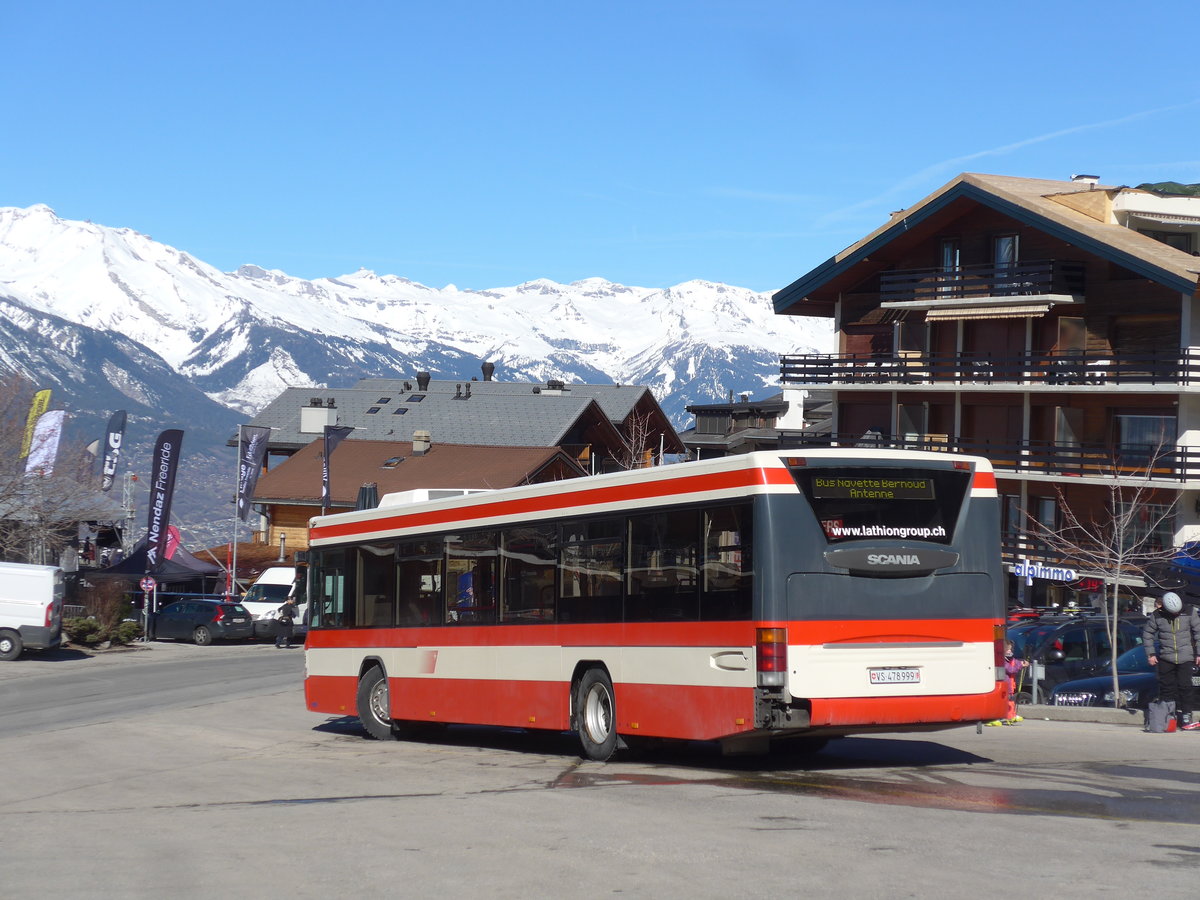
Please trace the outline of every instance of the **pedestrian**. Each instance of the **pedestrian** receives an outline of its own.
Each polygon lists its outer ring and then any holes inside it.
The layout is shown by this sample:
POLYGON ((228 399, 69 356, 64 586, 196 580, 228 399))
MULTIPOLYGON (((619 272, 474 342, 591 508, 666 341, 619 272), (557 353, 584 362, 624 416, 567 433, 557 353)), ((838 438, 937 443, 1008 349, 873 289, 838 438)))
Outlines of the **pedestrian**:
POLYGON ((1016 705, 1016 690, 1015 677, 1025 668, 1029 665, 1027 661, 1014 657, 1014 646, 1012 640, 1005 640, 1004 644, 1005 654, 1005 661, 1004 666, 1006 674, 1007 690, 1007 703, 1006 718, 994 720, 985 724, 992 726, 1014 726, 1023 721, 1023 717, 1018 715, 1016 705))
POLYGON ((275 641, 276 648, 289 648, 293 646, 292 642, 294 622, 298 609, 295 597, 290 593, 284 604, 278 609, 276 623, 277 627, 275 641))
POLYGON ((1200 614, 1193 605, 1185 608, 1180 595, 1168 591, 1148 618, 1143 629, 1143 642, 1149 664, 1156 668, 1159 686, 1159 700, 1168 703, 1174 701, 1179 729, 1191 731, 1200 728, 1200 722, 1192 722, 1192 713, 1194 704, 1192 678, 1194 666, 1200 664, 1200 614))

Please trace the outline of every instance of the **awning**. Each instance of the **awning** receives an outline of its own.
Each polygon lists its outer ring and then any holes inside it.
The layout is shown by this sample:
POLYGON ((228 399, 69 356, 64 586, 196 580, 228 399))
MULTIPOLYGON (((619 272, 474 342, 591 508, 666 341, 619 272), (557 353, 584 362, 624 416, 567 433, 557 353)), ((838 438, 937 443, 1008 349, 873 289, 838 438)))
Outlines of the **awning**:
POLYGON ((1130 218, 1154 224, 1165 225, 1172 225, 1188 227, 1195 227, 1200 226, 1200 216, 1192 216, 1180 214, 1141 212, 1129 211, 1130 218))
POLYGON ((1030 304, 1021 306, 1007 306, 943 308, 930 310, 926 313, 926 322, 974 319, 1030 318, 1044 316, 1052 307, 1048 304, 1030 304))

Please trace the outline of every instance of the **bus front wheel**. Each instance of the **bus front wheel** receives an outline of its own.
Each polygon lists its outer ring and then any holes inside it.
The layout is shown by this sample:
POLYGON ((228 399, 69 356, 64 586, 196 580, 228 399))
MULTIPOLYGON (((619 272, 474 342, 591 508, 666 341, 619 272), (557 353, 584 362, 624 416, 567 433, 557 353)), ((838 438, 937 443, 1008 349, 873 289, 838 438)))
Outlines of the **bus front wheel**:
POLYGON ((397 737, 393 721, 390 716, 389 695, 387 679, 381 669, 372 666, 360 679, 357 694, 357 712, 361 722, 370 737, 379 740, 391 740, 397 737))
POLYGON ((611 680, 605 671, 593 668, 586 671, 578 685, 575 705, 578 730, 584 757, 597 761, 606 761, 611 757, 617 746, 617 739, 614 692, 611 680))

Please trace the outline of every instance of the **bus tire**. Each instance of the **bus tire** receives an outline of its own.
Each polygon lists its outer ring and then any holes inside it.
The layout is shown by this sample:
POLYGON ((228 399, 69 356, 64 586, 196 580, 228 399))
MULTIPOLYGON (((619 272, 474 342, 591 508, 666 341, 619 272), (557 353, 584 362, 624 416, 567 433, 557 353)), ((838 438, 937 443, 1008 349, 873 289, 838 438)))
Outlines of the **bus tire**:
POLYGON ((596 761, 607 761, 615 751, 618 741, 615 710, 615 697, 611 680, 604 670, 593 667, 584 673, 577 687, 575 708, 579 736, 584 757, 596 761))
POLYGON ((0 660, 5 661, 10 661, 18 658, 22 652, 23 648, 23 643, 18 632, 11 630, 0 630, 0 660))
POLYGON ((364 728, 370 737, 377 740, 393 740, 398 737, 397 730, 390 716, 388 682, 382 670, 374 665, 364 673, 360 679, 357 692, 357 714, 364 728))

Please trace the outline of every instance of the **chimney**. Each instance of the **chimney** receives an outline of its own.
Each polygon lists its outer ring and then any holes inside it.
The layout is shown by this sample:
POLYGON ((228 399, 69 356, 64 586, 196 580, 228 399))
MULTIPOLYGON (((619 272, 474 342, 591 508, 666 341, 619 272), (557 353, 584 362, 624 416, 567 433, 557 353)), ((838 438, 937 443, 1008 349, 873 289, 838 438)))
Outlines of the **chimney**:
POLYGON ((481 367, 483 375, 484 381, 492 381, 495 370, 495 364, 489 361, 483 363, 481 367))
POLYGON ((417 388, 418 392, 425 393, 428 389, 431 377, 430 373, 426 371, 416 373, 417 388))
POLYGON ((456 383, 456 390, 455 399, 462 399, 462 387, 461 383, 456 383))
POLYGON ((463 399, 470 399, 471 395, 471 386, 470 382, 465 384, 465 390, 463 399))
POLYGON ((429 431, 425 430, 418 430, 413 432, 413 456, 418 457, 426 455, 431 448, 431 436, 429 431))
POLYGON ((329 398, 328 405, 321 397, 312 397, 309 402, 309 406, 301 407, 300 426, 300 432, 306 434, 321 434, 325 426, 337 424, 337 410, 332 398, 329 398))
POLYGON ((327 409, 332 409, 336 408, 335 398, 329 397, 326 402, 327 409))

